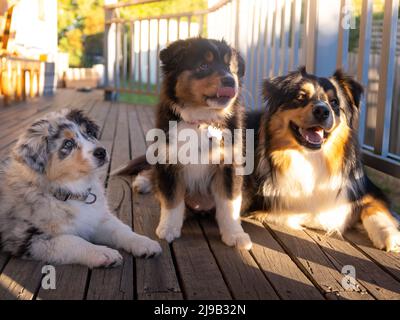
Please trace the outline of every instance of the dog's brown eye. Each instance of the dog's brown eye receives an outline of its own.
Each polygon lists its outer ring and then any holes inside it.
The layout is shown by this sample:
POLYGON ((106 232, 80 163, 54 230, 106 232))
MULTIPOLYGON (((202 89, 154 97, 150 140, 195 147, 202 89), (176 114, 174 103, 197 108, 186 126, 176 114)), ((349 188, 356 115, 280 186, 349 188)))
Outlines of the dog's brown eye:
POLYGON ((330 100, 330 103, 332 107, 338 107, 339 103, 337 99, 335 98, 334 98, 330 100))
POLYGON ((306 98, 306 94, 302 93, 300 93, 297 97, 296 99, 299 101, 304 101, 306 98))
POLYGON ((204 71, 208 70, 209 66, 207 63, 204 63, 200 65, 197 69, 199 71, 204 71))

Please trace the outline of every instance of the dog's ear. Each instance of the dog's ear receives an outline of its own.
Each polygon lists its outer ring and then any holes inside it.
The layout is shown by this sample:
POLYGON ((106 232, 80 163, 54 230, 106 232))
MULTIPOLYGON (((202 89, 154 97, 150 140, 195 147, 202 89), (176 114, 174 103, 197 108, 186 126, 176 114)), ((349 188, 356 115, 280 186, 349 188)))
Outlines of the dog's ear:
POLYGON ((86 132, 89 136, 93 137, 98 140, 99 132, 99 126, 93 121, 81 110, 77 109, 74 109, 69 111, 66 115, 66 118, 71 121, 75 123, 80 127, 84 127, 86 132))
POLYGON ((351 77, 347 75, 340 69, 337 69, 333 76, 334 80, 335 79, 342 89, 344 93, 350 101, 356 108, 360 107, 361 98, 364 91, 363 86, 358 82, 351 77))
POLYGON ((295 89, 296 84, 300 81, 302 77, 308 76, 308 74, 305 66, 302 66, 297 69, 297 71, 290 72, 290 73, 286 75, 279 76, 265 80, 262 87, 263 96, 266 101, 270 99, 274 96, 276 97, 281 96, 288 96, 293 89, 295 89))
POLYGON ((298 69, 298 72, 303 76, 304 76, 308 75, 307 71, 306 66, 302 65, 304 66, 300 66, 298 69))
POLYGON ((189 42, 185 40, 178 40, 169 45, 168 47, 160 51, 160 59, 162 63, 162 67, 166 70, 171 70, 175 68, 178 66, 184 57, 184 55, 187 51, 189 44, 189 42))
POLYGON ((283 81, 284 77, 274 77, 276 78, 265 79, 263 83, 262 90, 264 101, 269 101, 272 97, 277 95, 281 89, 281 82, 283 81))
POLYGON ((18 158, 23 161, 26 165, 35 171, 41 174, 45 172, 45 169, 48 162, 49 151, 48 150, 48 138, 50 134, 51 125, 48 120, 42 119, 32 124, 30 128, 26 132, 19 140, 16 146, 15 152, 16 152, 18 158))
POLYGON ((264 101, 267 101, 271 96, 276 89, 273 83, 273 79, 267 79, 263 81, 262 90, 264 101))
POLYGON ((239 51, 235 49, 232 49, 234 55, 236 56, 238 69, 237 74, 239 78, 243 78, 245 74, 245 62, 239 51))

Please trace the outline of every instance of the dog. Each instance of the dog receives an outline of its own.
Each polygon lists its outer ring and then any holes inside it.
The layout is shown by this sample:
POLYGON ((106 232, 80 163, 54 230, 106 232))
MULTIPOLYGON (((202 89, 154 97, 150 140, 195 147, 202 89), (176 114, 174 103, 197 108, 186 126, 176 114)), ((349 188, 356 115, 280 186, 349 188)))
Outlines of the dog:
POLYGON ((389 251, 400 252, 400 234, 397 221, 391 213, 386 197, 367 177, 362 166, 359 149, 358 135, 356 130, 363 87, 359 83, 339 70, 331 78, 323 78, 308 74, 304 67, 298 71, 265 81, 263 91, 267 106, 266 110, 261 117, 255 174, 251 177, 253 188, 246 196, 252 199, 252 210, 259 210, 251 214, 257 219, 298 229, 305 227, 322 230, 328 233, 343 233, 360 220, 375 247, 389 251))
MULTIPOLYGON (((156 128, 166 134, 167 138, 163 148, 171 153, 172 140, 183 131, 189 130, 197 136, 208 136, 211 140, 225 131, 231 133, 235 130, 243 129, 243 118, 244 110, 240 101, 241 79, 244 75, 245 69, 244 62, 238 52, 223 41, 199 38, 176 41, 160 52, 160 57, 163 74, 162 88, 156 116, 156 128), (171 128, 170 121, 177 124, 171 128)), ((160 221, 156 231, 158 237, 169 242, 180 237, 186 207, 199 211, 209 211, 214 209, 222 240, 225 244, 249 250, 252 245, 249 235, 242 228, 240 218, 243 178, 235 173, 240 164, 234 163, 228 164, 224 162, 215 164, 184 163, 178 159, 177 163, 164 159, 154 165, 151 170, 139 175, 133 185, 137 189, 147 193, 153 187, 161 208, 160 221)), ((208 138, 201 145, 201 156, 218 151, 222 159, 227 156, 219 143, 211 143, 208 138)), ((112 174, 131 174, 137 171, 140 159, 130 163, 112 174)), ((183 146, 178 142, 178 153, 183 146)))
POLYGON ((108 161, 108 155, 97 139, 99 127, 80 110, 65 110, 51 113, 33 123, 20 137, 9 158, 3 165, 0 174, 0 248, 11 255, 24 258, 44 261, 53 264, 81 264, 90 268, 119 266, 123 259, 119 252, 109 247, 120 248, 138 257, 150 257, 161 253, 161 247, 157 242, 135 233, 109 211, 103 186, 98 177, 99 168, 103 167, 108 161))

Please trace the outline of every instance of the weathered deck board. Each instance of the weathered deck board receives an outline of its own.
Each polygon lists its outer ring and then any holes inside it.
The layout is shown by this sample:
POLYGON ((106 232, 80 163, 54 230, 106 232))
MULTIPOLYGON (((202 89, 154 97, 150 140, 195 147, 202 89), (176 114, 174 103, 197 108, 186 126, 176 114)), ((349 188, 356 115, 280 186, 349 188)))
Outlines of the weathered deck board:
POLYGON ((44 289, 40 286, 36 299, 39 300, 80 300, 84 299, 85 294, 85 290, 86 284, 88 280, 88 270, 86 267, 77 265, 62 265, 60 266, 56 266, 56 289, 52 290, 44 289))
POLYGON ((8 263, 0 276, 0 300, 31 300, 39 288, 42 277, 42 266, 45 264, 41 262, 22 260, 23 259, 12 258, 8 263))
POLYGON ((0 274, 1 272, 9 260, 10 258, 8 254, 1 252, 0 253, 0 274))
MULTIPOLYGON (((165 241, 160 244, 163 250, 162 255, 154 259, 136 259, 137 294, 139 300, 155 300, 159 299, 166 300, 182 300, 183 296, 181 291, 173 262, 169 245, 165 241)), ((133 204, 134 206, 134 228, 136 232, 147 235, 153 239, 157 239, 155 232, 159 217, 159 206, 155 204, 155 198, 151 195, 140 195, 134 194, 133 204)))
POLYGON ((370 295, 377 299, 400 299, 400 283, 384 271, 383 273, 381 268, 347 242, 337 238, 334 236, 327 236, 320 232, 308 230, 306 232, 320 247, 324 252, 326 256, 339 271, 345 266, 352 265, 355 269, 357 282, 368 291, 370 295))
POLYGON ((345 238, 351 241, 354 246, 363 253, 376 263, 387 272, 393 276, 398 281, 400 281, 400 253, 385 252, 381 250, 374 248, 371 242, 368 238, 366 234, 360 232, 355 230, 351 230, 345 234, 345 238))
MULTIPOLYGON (((29 124, 33 118, 50 111, 51 106, 51 102, 47 101, 43 101, 45 98, 40 98, 33 104, 28 107, 21 107, 26 110, 21 110, 15 114, 8 114, 2 115, 2 122, 0 125, 1 130, 0 137, 2 140, 11 133, 14 135, 20 130, 23 130, 23 126, 29 124), (15 125, 18 124, 19 126, 18 130, 16 130, 15 125)), ((58 103, 58 107, 62 108, 63 106, 68 104, 70 99, 65 99, 63 104, 58 103)), ((69 93, 63 93, 64 97, 69 97, 69 93)), ((2 146, 7 141, 2 142, 2 146)))
POLYGON ((326 256, 319 246, 303 231, 299 230, 293 230, 273 225, 269 225, 271 231, 280 244, 302 270, 319 290, 329 299, 361 299, 372 298, 365 289, 361 287, 356 291, 347 291, 342 287, 341 282, 344 276, 336 268, 326 256))
MULTIPOLYGON (((96 269, 92 270, 87 297, 88 300, 96 299, 97 300, 105 299, 110 300, 132 300, 134 297, 134 276, 133 278, 134 259, 132 255, 122 251, 121 253, 124 259, 122 267, 109 269, 96 269)), ((111 162, 111 170, 115 169, 127 162, 130 158, 129 149, 129 135, 126 105, 120 105, 118 109, 112 106, 111 119, 113 119, 113 112, 117 111, 117 119, 115 123, 109 122, 115 126, 115 134, 109 137, 111 142, 113 137, 113 148, 107 148, 112 151, 111 162)), ((131 191, 129 183, 122 177, 111 177, 108 182, 107 189, 107 194, 110 208, 123 222, 132 227, 132 207, 131 191)), ((111 125, 108 132, 112 132, 111 125)))
MULTIPOLYGON (((308 230, 296 231, 271 225, 267 226, 244 218, 243 226, 253 239, 254 247, 249 253, 225 246, 221 241, 214 217, 189 216, 182 231, 182 237, 170 245, 161 240, 163 254, 154 260, 134 259, 131 255, 124 253, 125 263, 121 268, 89 270, 81 266, 56 266, 56 290, 45 290, 41 288, 42 268, 43 263, 10 258, 4 254, 0 253, 0 300, 5 299, 158 299, 164 300, 184 299, 400 299, 400 254, 389 253, 373 248, 368 239, 358 232, 350 232, 342 239, 325 236, 318 232, 308 230), (343 278, 341 268, 345 265, 353 265, 356 269, 356 277, 360 287, 355 291, 348 291, 340 285, 343 278)), ((110 152, 111 160, 110 166, 103 168, 101 176, 106 185, 110 206, 121 219, 140 233, 156 239, 155 232, 159 217, 159 206, 153 195, 140 195, 133 192, 131 187, 132 177, 109 177, 110 169, 115 169, 129 160, 145 153, 146 149, 145 133, 154 126, 154 108, 106 102, 102 100, 102 92, 81 93, 71 90, 61 90, 53 97, 36 99, 28 103, 23 103, 0 109, 0 160, 4 158, 23 129, 34 119, 50 111, 58 110, 65 107, 84 108, 99 124, 102 132, 101 141, 110 152)))
POLYGON ((73 90, 66 90, 57 95, 52 99, 43 97, 37 100, 35 105, 28 104, 20 106, 23 109, 16 113, 20 116, 16 119, 2 119, 1 122, 7 128, 0 128, 0 157, 4 157, 5 154, 8 153, 12 145, 27 126, 35 119, 42 116, 48 112, 72 107, 85 109, 93 106, 95 102, 99 100, 97 96, 89 95, 80 93, 76 94, 73 90))
POLYGON ((260 268, 264 273, 275 289, 281 299, 289 300, 292 299, 310 299, 314 300, 323 299, 323 295, 317 290, 311 282, 284 251, 272 236, 269 231, 265 229, 261 223, 248 219, 244 219, 243 224, 244 230, 251 235, 253 243, 252 254, 260 268))
POLYGON ((217 299, 224 300, 232 298, 231 294, 228 289, 221 272, 209 247, 197 220, 192 217, 186 219, 183 225, 181 237, 173 242, 172 246, 174 251, 175 257, 180 278, 184 288, 185 298, 198 300, 203 299, 217 299))
MULTIPOLYGON (((159 299, 168 300, 183 299, 171 253, 170 246, 165 242, 161 242, 163 254, 155 259, 143 260, 136 260, 137 295, 139 300, 150 300, 159 299), (163 270, 166 272, 159 272, 163 270)), ((134 230, 140 234, 144 234, 156 240, 155 231, 159 218, 159 207, 152 195, 143 195, 133 194, 133 202, 134 230)), ((146 144, 139 120, 137 108, 133 107, 128 109, 128 115, 130 127, 130 135, 132 158, 138 157, 146 152, 146 144)))
POLYGON ((223 244, 216 221, 209 218, 202 218, 201 225, 208 240, 209 245, 218 264, 224 275, 226 281, 234 298, 241 300, 278 300, 279 297, 260 269, 250 253, 245 250, 238 250, 234 248, 230 248, 223 244))

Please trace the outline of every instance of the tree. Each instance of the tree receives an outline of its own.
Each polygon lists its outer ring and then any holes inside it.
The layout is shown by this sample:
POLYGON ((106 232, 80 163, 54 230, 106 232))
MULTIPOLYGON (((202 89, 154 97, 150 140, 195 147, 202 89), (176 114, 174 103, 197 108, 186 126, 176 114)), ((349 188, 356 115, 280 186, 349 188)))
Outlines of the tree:
POLYGON ((84 58, 85 53, 84 48, 84 44, 86 37, 94 35, 103 32, 104 28, 104 19, 103 0, 59 0, 58 5, 58 34, 59 48, 61 51, 69 53, 69 62, 71 66, 83 66, 84 58))
MULTIPOLYGON (((103 0, 58 0, 58 30, 59 48, 61 51, 69 53, 69 61, 71 66, 90 66, 96 60, 92 57, 101 55, 104 27, 104 15, 103 0)), ((207 8, 208 0, 165 0, 154 3, 133 6, 121 9, 120 12, 121 17, 130 18, 138 18, 148 16, 155 16, 163 14, 169 14, 181 12, 188 12, 207 8)))

